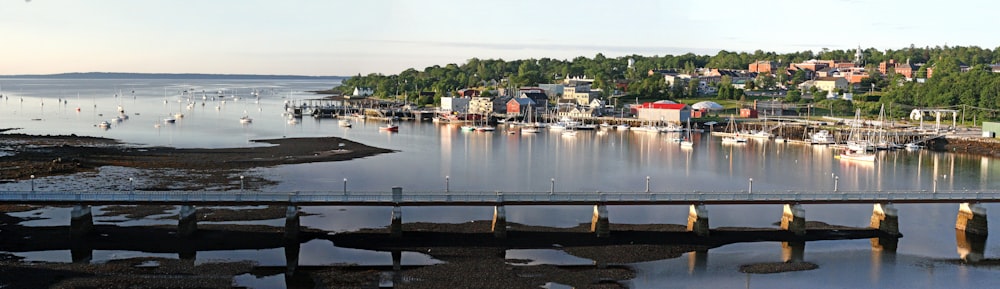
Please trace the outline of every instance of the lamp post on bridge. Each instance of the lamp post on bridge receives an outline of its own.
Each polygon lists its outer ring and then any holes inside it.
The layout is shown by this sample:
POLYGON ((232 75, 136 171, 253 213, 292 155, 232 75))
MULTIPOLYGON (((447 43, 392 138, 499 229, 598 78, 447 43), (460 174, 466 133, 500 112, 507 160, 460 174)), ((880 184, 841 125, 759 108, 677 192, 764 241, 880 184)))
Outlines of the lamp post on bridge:
POLYGON ((550 190, 550 194, 554 194, 555 179, 553 178, 550 179, 551 183, 550 190))
POLYGON ((650 176, 646 176, 646 185, 645 192, 648 193, 650 192, 650 176))
POLYGON ((344 178, 343 181, 343 194, 346 195, 347 195, 347 183, 348 179, 346 178, 344 178))
POLYGON ((833 173, 831 173, 831 175, 834 180, 834 192, 837 192, 838 190, 839 176, 833 173))
POLYGON ((244 178, 246 178, 242 175, 240 175, 240 190, 241 194, 243 192, 245 187, 244 186, 244 178))
POLYGON ((753 180, 753 178, 749 178, 749 181, 748 194, 752 194, 753 180))
POLYGON ((445 184, 446 186, 445 191, 446 193, 450 192, 450 177, 451 176, 447 175, 445 177, 445 184))
POLYGON ((133 194, 135 189, 134 184, 134 178, 130 177, 129 178, 130 192, 133 192, 133 194))
POLYGON ((35 175, 31 174, 33 175, 30 175, 31 182, 30 180, 31 186, 31 190, 33 193, 35 189, 34 178, 35 180, 35 175))

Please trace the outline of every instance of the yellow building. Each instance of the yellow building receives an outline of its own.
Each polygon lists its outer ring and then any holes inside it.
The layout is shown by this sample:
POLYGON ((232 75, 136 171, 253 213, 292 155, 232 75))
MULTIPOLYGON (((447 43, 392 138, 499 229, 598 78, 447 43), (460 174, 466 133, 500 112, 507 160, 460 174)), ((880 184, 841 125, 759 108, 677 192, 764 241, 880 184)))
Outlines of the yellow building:
POLYGON ((838 89, 847 90, 849 84, 846 78, 840 77, 820 77, 815 79, 813 85, 818 89, 824 91, 837 91, 838 89))

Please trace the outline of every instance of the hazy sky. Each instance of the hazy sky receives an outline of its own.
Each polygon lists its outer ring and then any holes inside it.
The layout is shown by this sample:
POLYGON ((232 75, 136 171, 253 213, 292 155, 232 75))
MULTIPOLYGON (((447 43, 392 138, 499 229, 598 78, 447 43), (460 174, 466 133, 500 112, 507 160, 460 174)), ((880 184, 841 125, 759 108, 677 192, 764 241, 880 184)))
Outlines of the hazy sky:
POLYGON ((1000 2, 983 0, 925 1, 830 0, 826 1, 778 0, 774 1, 702 0, 694 1, 580 0, 572 1, 382 0, 250 1, 174 0, 45 0, 23 1, 8 0, 0 2, 0 74, 29 74, 96 71, 129 72, 339 75, 367 74, 373 72, 392 74, 411 67, 419 69, 436 64, 463 63, 471 57, 514 59, 547 57, 565 59, 602 53, 609 57, 630 54, 655 55, 693 53, 715 55, 719 50, 788 52, 805 50, 867 48, 896 49, 910 46, 971 45, 995 49, 1000 43, 994 32, 993 13, 1000 10, 1000 2))

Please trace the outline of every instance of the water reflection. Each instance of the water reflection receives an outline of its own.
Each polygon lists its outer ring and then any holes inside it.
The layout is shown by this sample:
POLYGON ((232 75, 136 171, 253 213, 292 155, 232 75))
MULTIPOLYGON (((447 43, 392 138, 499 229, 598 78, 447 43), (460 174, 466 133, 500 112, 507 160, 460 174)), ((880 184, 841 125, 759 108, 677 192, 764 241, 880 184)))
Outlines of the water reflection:
POLYGON ((708 265, 708 249, 702 250, 696 250, 688 253, 688 275, 699 275, 705 273, 707 269, 708 265))
POLYGON ((790 241, 788 242, 781 242, 782 256, 782 261, 787 263, 800 262, 804 262, 805 242, 803 241, 790 241))
POLYGON ((982 261, 984 258, 987 236, 983 235, 967 233, 965 230, 955 229, 956 235, 957 252, 961 260, 965 262, 972 263, 982 261))

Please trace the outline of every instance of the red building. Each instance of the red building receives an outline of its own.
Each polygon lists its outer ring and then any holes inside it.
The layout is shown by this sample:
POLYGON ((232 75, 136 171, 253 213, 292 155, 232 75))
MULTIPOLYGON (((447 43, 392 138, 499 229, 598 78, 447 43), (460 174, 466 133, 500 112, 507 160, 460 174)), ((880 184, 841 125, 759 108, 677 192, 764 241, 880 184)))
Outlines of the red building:
POLYGON ((512 98, 506 103, 507 115, 521 115, 527 111, 528 107, 535 105, 535 102, 530 98, 512 98))

